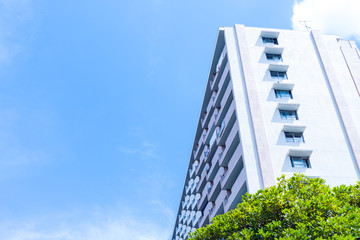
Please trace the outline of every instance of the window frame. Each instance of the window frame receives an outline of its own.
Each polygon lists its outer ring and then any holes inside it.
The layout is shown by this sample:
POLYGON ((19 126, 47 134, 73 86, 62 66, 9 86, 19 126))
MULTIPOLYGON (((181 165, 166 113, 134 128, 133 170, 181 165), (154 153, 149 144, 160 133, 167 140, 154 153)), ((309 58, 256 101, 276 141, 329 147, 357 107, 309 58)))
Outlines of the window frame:
POLYGON ((285 71, 278 71, 270 70, 270 75, 272 79, 288 79, 287 72, 285 71))
POLYGON ((309 157, 297 156, 290 156, 291 167, 292 166, 294 168, 311 168, 310 160, 309 157), (302 165, 293 163, 296 161, 300 162, 300 160, 303 164, 302 165))
POLYGON ((266 58, 267 60, 276 61, 283 61, 282 56, 282 54, 276 53, 265 53, 266 58))
POLYGON ((303 132, 294 132, 284 131, 285 139, 286 137, 286 142, 295 143, 305 143, 304 136, 303 137, 303 132))
POLYGON ((292 90, 286 90, 274 89, 275 97, 279 99, 293 99, 292 90), (285 94, 286 93, 288 94, 285 94))
POLYGON ((263 44, 270 44, 279 45, 278 43, 278 39, 273 37, 262 37, 262 40, 263 44))
POLYGON ((279 112, 281 119, 290 120, 299 120, 297 112, 297 110, 285 110, 279 109, 279 112), (289 118, 289 116, 293 116, 293 115, 296 117, 294 118, 289 118), (295 114, 283 114, 284 113, 291 113, 289 112, 293 113, 295 114))

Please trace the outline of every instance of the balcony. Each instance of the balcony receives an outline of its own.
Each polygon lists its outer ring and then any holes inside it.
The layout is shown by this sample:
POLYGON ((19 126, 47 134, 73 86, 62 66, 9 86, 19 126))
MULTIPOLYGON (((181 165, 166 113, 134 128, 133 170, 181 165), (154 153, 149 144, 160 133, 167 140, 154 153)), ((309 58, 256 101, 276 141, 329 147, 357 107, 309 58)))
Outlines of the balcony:
POLYGON ((201 197, 201 195, 202 194, 198 193, 195 195, 194 202, 192 202, 190 208, 193 210, 198 210, 197 208, 197 204, 199 201, 201 197))
POLYGON ((197 205, 197 209, 201 211, 205 206, 206 203, 207 205, 207 199, 208 189, 204 187, 204 188, 201 194, 201 197, 197 205))
POLYGON ((213 181, 214 178, 219 168, 219 164, 218 162, 219 158, 215 156, 215 157, 212 158, 211 167, 207 174, 206 179, 207 177, 207 181, 213 181))
POLYGON ((206 188, 208 193, 210 193, 212 191, 213 183, 214 182, 207 182, 207 184, 206 188))
POLYGON ((200 176, 202 172, 205 165, 205 161, 207 158, 208 157, 204 155, 206 154, 201 154, 199 160, 199 164, 197 168, 196 169, 195 174, 196 176, 200 176))
POLYGON ((177 228, 176 226, 176 232, 175 230, 177 236, 178 235, 179 235, 180 230, 182 226, 182 224, 179 224, 177 228))
MULTIPOLYGON (((220 145, 224 145, 229 135, 230 134, 234 132, 232 131, 231 131, 236 121, 236 116, 235 111, 228 111, 228 112, 223 120, 225 125, 223 128, 222 132, 219 135, 217 139, 217 144, 220 145)), ((237 125, 236 128, 235 127, 234 131, 237 131, 238 127, 237 125)))
POLYGON ((207 107, 205 111, 203 112, 203 116, 201 120, 201 123, 203 128, 207 128, 210 117, 213 114, 214 110, 213 105, 214 107, 214 102, 211 97, 208 103, 207 102, 207 107))
POLYGON ((226 140, 225 145, 226 147, 222 153, 221 152, 221 157, 219 158, 219 162, 220 166, 226 166, 229 164, 228 163, 233 155, 238 154, 238 152, 236 154, 235 151, 239 151, 242 152, 242 147, 240 143, 239 133, 238 132, 238 127, 235 123, 229 135, 226 140), (240 150, 237 150, 238 147, 240 147, 240 150))
POLYGON ((205 225, 209 222, 209 215, 210 211, 214 206, 214 202, 208 202, 208 203, 205 208, 203 212, 203 216, 199 225, 200 225, 200 227, 204 226, 205 225))
POLYGON ((200 145, 195 149, 193 153, 194 154, 193 158, 194 156, 194 159, 198 159, 201 157, 199 156, 200 154, 203 150, 205 146, 203 145, 205 144, 202 144, 200 145))
POLYGON ((238 176, 231 189, 231 194, 228 198, 228 202, 227 203, 224 207, 225 212, 226 212, 233 209, 241 202, 242 198, 243 195, 247 192, 246 179, 246 174, 244 170, 244 168, 238 176))
POLYGON ((202 135, 200 136, 196 145, 197 146, 193 153, 194 160, 195 158, 196 160, 198 153, 199 155, 199 151, 202 151, 203 145, 204 138, 203 140, 204 134, 206 135, 206 133, 207 129, 203 129, 202 135))
POLYGON ((192 187, 191 192, 193 193, 195 189, 196 189, 198 184, 200 180, 200 177, 198 176, 197 175, 194 181, 194 183, 192 187))
POLYGON ((192 195, 190 199, 189 210, 193 210, 192 211, 194 210, 195 202, 196 202, 195 195, 192 195))
POLYGON ((198 144, 204 144, 206 137, 208 129, 209 128, 204 128, 200 139, 199 140, 198 144))
POLYGON ((187 209, 188 204, 189 202, 190 196, 188 195, 185 196, 185 201, 184 206, 185 208, 182 209, 187 209))
POLYGON ((187 216, 185 224, 188 226, 190 225, 193 217, 195 213, 195 211, 190 211, 192 212, 189 212, 188 216, 187 216))
POLYGON ((227 192, 226 196, 225 196, 223 205, 225 206, 225 204, 226 206, 229 200, 229 198, 231 194, 231 190, 226 190, 227 192))
POLYGON ((195 172, 191 173, 190 172, 190 176, 191 178, 193 173, 194 174, 199 166, 200 161, 199 160, 195 160, 193 164, 192 165, 192 170, 195 172))
POLYGON ((223 169, 223 175, 222 173, 220 181, 222 182, 225 178, 228 172, 228 167, 222 167, 223 169))
POLYGON ((187 239, 189 234, 191 231, 191 227, 189 226, 188 225, 184 234, 184 239, 187 239))
POLYGON ((181 215, 179 217, 179 223, 181 223, 186 213, 186 211, 184 210, 182 210, 181 215))
POLYGON ((227 194, 227 191, 222 189, 218 196, 215 202, 215 205, 212 212, 210 213, 209 220, 210 220, 217 215, 225 213, 224 212, 223 202, 227 194))
POLYGON ((214 107, 224 107, 225 102, 226 102, 229 97, 232 90, 232 86, 230 83, 230 76, 228 75, 224 80, 222 88, 220 88, 220 90, 217 95, 215 101, 214 107))
POLYGON ((196 167, 192 166, 193 167, 189 169, 189 177, 192 178, 194 173, 195 173, 196 167))
POLYGON ((206 183, 206 178, 207 172, 205 168, 204 168, 202 173, 200 177, 200 181, 198 183, 196 187, 196 191, 198 192, 202 192, 202 190, 204 187, 206 183))
POLYGON ((210 190, 208 196, 208 201, 215 201, 215 200, 220 192, 221 188, 220 180, 221 178, 222 173, 223 175, 223 171, 222 169, 218 171, 214 179, 212 189, 211 187, 211 192, 210 190))
POLYGON ((203 216, 199 219, 199 227, 202 227, 208 224, 209 222, 209 216, 208 212, 206 215, 204 212, 203 216))
POLYGON ((188 194, 190 189, 191 189, 192 185, 194 181, 194 179, 190 179, 188 182, 188 183, 185 188, 185 193, 188 194))
POLYGON ((191 195, 189 198, 188 203, 187 201, 186 209, 189 210, 191 205, 191 200, 194 196, 195 195, 191 195))
POLYGON ((179 233, 179 236, 182 237, 186 229, 186 225, 183 225, 179 233))
POLYGON ((225 46, 219 58, 216 66, 213 73, 212 74, 210 81, 210 85, 211 89, 215 88, 216 90, 216 84, 219 80, 223 74, 223 72, 224 72, 228 62, 227 57, 227 51, 225 46))
POLYGON ((206 158, 207 159, 210 152, 210 146, 209 145, 205 145, 203 152, 204 158, 206 162, 206 158))
POLYGON ((223 104, 219 112, 219 116, 215 124, 218 126, 218 137, 222 137, 221 136, 223 133, 224 129, 222 129, 224 124, 225 124, 225 128, 227 124, 228 126, 229 119, 234 111, 235 111, 235 102, 233 101, 233 97, 231 94, 227 99, 227 101, 222 103, 223 104))
POLYGON ((222 189, 231 189, 235 181, 243 169, 243 161, 241 155, 241 153, 237 153, 239 154, 234 154, 229 163, 228 167, 229 169, 227 174, 225 175, 224 176, 222 182, 221 180, 221 185, 222 189))
MULTIPOLYGON (((214 136, 214 132, 216 131, 215 121, 216 123, 215 114, 215 110, 213 115, 214 116, 212 116, 208 126, 212 130, 208 131, 208 132, 205 139, 204 138, 204 143, 207 144, 211 145, 212 146, 216 139, 216 136, 214 136), (215 137, 212 143, 212 140, 213 136, 215 137)), ((217 113, 217 110, 216 111, 217 113)))
POLYGON ((197 228, 199 224, 199 221, 202 215, 201 211, 197 211, 195 217, 192 222, 192 227, 197 228))

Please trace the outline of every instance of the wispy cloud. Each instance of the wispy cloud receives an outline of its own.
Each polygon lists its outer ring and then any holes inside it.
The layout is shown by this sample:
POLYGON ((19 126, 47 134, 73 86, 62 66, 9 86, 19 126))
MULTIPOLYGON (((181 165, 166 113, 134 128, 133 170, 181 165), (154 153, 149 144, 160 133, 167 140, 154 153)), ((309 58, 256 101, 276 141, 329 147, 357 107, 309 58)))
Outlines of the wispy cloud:
POLYGON ((157 145, 147 140, 144 131, 140 128, 135 127, 137 128, 131 128, 129 132, 129 135, 137 140, 135 145, 131 146, 126 146, 126 145, 118 147, 119 151, 126 155, 134 155, 139 157, 142 159, 154 158, 158 157, 156 153, 157 147, 157 145))
POLYGON ((319 30, 324 33, 338 35, 343 38, 354 38, 360 41, 360 13, 359 15, 360 4, 360 0, 307 0, 299 1, 295 0, 293 9, 292 22, 293 28, 297 30, 305 30, 304 24, 298 21, 308 21, 308 25, 313 29, 319 30))
POLYGON ((151 143, 146 140, 143 140, 139 146, 133 147, 120 146, 118 149, 124 154, 127 155, 135 155, 141 158, 142 159, 152 158, 156 158, 157 156, 155 152, 156 148, 156 145, 151 143))
POLYGON ((0 228, 0 238, 3 240, 120 240, 124 239, 141 240, 168 240, 171 233, 171 228, 169 224, 164 226, 156 222, 156 218, 152 221, 146 221, 138 219, 134 216, 121 214, 117 217, 103 215, 98 213, 73 221, 74 216, 70 215, 63 215, 55 217, 44 217, 40 219, 34 219, 22 222, 2 222, 0 228))
MULTIPOLYGON (((36 148, 27 142, 22 131, 23 124, 21 118, 23 118, 27 115, 21 115, 16 109, 1 109, 0 114, 0 181, 4 179, 22 176, 19 173, 26 169, 31 169, 34 167, 41 166, 49 162, 50 156, 41 148, 36 148)), ((47 121, 46 117, 39 114, 37 119, 44 117, 47 121)))
POLYGON ((27 41, 29 37, 29 28, 24 27, 34 19, 33 10, 33 0, 0 0, 0 61, 1 65, 5 65, 10 63, 16 54, 22 51, 23 47, 22 43, 27 41))

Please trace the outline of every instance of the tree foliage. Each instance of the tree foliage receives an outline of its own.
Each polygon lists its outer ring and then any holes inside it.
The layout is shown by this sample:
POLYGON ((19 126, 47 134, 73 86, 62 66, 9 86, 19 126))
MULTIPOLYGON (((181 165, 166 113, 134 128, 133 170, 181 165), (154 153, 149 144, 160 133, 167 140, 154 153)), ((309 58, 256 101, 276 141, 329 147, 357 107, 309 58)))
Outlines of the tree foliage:
POLYGON ((247 194, 243 197, 243 201, 233 210, 221 215, 216 216, 208 226, 198 229, 190 235, 190 240, 209 240, 272 239, 342 239, 346 240, 355 239, 360 237, 360 181, 355 185, 350 186, 340 185, 342 186, 332 188, 325 184, 325 180, 318 178, 310 178, 301 174, 297 174, 286 180, 284 176, 278 178, 278 185, 261 190, 254 194, 247 194))

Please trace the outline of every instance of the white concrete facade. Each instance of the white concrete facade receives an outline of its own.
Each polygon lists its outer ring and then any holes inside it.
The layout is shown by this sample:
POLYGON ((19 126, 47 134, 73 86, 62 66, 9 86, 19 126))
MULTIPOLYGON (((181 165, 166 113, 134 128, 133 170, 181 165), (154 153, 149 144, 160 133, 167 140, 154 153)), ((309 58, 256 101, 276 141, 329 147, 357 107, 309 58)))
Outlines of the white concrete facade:
POLYGON ((355 184, 360 178, 360 55, 355 42, 342 40, 332 35, 323 35, 316 31, 307 32, 288 30, 253 28, 241 25, 220 28, 210 71, 188 171, 172 239, 186 239, 189 232, 210 222, 211 218, 235 208, 245 192, 253 193, 258 190, 276 184, 276 178, 282 175, 290 176, 296 172, 301 172, 308 176, 324 178, 329 185, 355 184))

